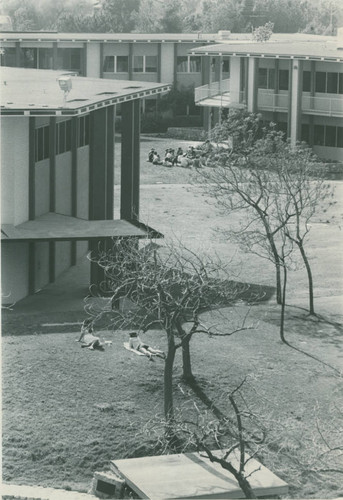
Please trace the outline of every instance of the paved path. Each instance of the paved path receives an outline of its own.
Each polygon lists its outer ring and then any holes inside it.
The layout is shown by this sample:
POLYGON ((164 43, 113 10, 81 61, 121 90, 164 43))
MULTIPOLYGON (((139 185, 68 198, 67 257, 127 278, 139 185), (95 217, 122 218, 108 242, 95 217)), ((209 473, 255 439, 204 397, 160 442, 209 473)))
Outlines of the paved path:
POLYGON ((1 490, 2 500, 93 500, 97 497, 93 495, 72 491, 34 486, 5 484, 1 484, 1 490))

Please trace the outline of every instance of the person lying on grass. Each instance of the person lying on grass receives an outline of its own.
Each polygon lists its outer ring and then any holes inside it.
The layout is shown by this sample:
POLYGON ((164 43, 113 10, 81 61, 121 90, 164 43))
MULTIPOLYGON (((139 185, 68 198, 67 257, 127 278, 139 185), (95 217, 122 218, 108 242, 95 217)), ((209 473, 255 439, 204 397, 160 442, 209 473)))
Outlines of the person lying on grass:
POLYGON ((152 356, 157 356, 162 358, 163 360, 166 357, 164 352, 160 350, 152 348, 152 347, 142 341, 138 335, 137 332, 132 332, 130 333, 129 334, 129 348, 135 350, 136 350, 148 356, 150 361, 154 361, 153 360, 152 356))
POLYGON ((81 329, 81 333, 80 338, 76 342, 82 342, 81 348, 86 347, 91 350, 98 349, 102 349, 104 344, 97 336, 93 335, 94 330, 92 320, 90 319, 85 319, 82 324, 81 329))

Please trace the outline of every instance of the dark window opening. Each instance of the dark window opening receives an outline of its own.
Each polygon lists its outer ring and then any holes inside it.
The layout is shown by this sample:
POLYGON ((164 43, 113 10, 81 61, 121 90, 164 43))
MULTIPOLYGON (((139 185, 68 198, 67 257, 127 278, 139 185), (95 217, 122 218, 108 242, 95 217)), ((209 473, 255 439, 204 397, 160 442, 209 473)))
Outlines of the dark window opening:
POLYGON ((335 147, 337 142, 336 139, 336 127, 334 126, 326 126, 325 129, 325 146, 331 147, 335 147))
POLYGON ((155 56, 146 56, 145 61, 145 72, 157 72, 157 57, 155 56))
POLYGON ((327 93, 338 93, 338 73, 334 73, 331 72, 327 73, 327 93))
POLYGON ((279 90, 289 91, 289 71, 287 70, 279 70, 279 90))
POLYGON ((114 72, 114 56, 105 56, 104 62, 103 65, 103 72, 114 72))
POLYGON ((311 72, 309 71, 304 71, 303 74, 303 91, 306 92, 310 92, 311 90, 311 72))
POLYGON ((50 139, 49 135, 50 131, 50 126, 44 126, 46 127, 41 127, 35 130, 35 162, 41 161, 50 157, 50 139))
POLYGON ((316 72, 315 79, 315 92, 319 92, 324 93, 326 92, 326 73, 324 72, 316 72))
POLYGON ((305 141, 308 145, 310 141, 310 128, 308 124, 302 124, 301 127, 301 141, 305 141))
POLYGON ((127 73, 128 71, 128 56, 117 56, 117 66, 116 71, 119 72, 123 72, 127 73))
POLYGON ((178 56, 177 59, 177 72, 180 73, 187 73, 188 71, 188 56, 178 56))
POLYGON ((314 145, 324 146, 324 142, 325 130, 324 125, 315 125, 314 128, 314 145))

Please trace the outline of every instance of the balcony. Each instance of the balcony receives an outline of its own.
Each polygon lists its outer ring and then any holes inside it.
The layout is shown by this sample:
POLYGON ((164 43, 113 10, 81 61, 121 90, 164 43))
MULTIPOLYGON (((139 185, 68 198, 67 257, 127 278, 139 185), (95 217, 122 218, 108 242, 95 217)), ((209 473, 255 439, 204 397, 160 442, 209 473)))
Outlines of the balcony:
MULTIPOLYGON (((303 93, 301 100, 301 107, 302 113, 306 114, 339 117, 343 117, 343 96, 332 97, 326 96, 324 97, 310 96, 303 93)), ((289 100, 289 93, 277 94, 270 92, 270 93, 259 90, 258 93, 258 101, 257 106, 258 110, 275 111, 288 112, 289 100)))
POLYGON ((230 79, 227 79, 215 82, 210 84, 195 88, 195 97, 194 95, 195 104, 202 106, 219 107, 229 108, 230 107, 240 108, 246 106, 243 102, 243 92, 232 92, 230 89, 230 79))

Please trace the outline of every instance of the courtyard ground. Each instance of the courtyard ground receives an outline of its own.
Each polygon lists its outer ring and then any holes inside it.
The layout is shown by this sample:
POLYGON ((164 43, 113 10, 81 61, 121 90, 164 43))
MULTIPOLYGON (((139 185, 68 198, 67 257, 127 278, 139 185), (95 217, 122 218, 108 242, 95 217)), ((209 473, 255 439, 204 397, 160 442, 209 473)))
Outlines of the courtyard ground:
MULTIPOLYGON (((151 451, 151 439, 141 432, 147 420, 161 414, 163 401, 163 360, 149 363, 147 359, 129 353, 122 347, 128 332, 101 331, 102 336, 114 343, 103 352, 84 350, 75 342, 84 313, 82 299, 87 293, 87 263, 83 262, 47 289, 3 312, 2 372, 3 384, 2 418, 3 434, 3 480, 19 484, 42 485, 84 491, 88 489, 94 470, 105 470, 111 459, 144 455, 151 451)), ((200 335, 191 343, 193 371, 209 396, 224 405, 223 397, 247 376, 246 396, 252 409, 265 421, 273 447, 260 453, 264 464, 290 484, 290 498, 336 498, 343 495, 341 465, 333 468, 328 457, 324 468, 335 471, 316 473, 314 459, 331 447, 341 445, 338 432, 342 427, 343 382, 338 372, 343 367, 342 242, 343 185, 336 181, 336 203, 332 214, 317 214, 308 240, 315 278, 315 301, 320 317, 313 320, 306 316, 306 276, 301 268, 290 274, 285 336, 293 346, 323 360, 329 367, 281 343, 278 334, 278 309, 273 299, 251 306, 250 321, 256 328, 222 339, 200 335)), ((244 255, 212 230, 236 223, 218 213, 194 183, 192 171, 175 168, 154 167, 145 162, 147 151, 153 146, 163 151, 167 146, 176 147, 182 142, 154 138, 143 143, 142 156, 141 219, 171 238, 179 238, 197 251, 216 250, 222 258, 230 259, 238 280, 274 286, 273 268, 252 255, 244 255)), ((225 308, 214 319, 224 331, 233 327, 246 312, 247 305, 242 304, 237 308, 225 308)), ((181 361, 179 352, 175 364, 175 405, 183 406, 188 392, 181 379, 181 361)), ((152 331, 146 334, 145 341, 161 348, 166 348, 162 332, 152 331)), ((118 210, 118 186, 114 188, 115 205, 118 210)))

